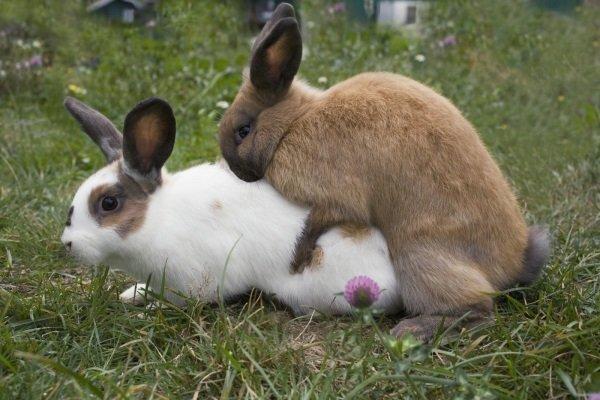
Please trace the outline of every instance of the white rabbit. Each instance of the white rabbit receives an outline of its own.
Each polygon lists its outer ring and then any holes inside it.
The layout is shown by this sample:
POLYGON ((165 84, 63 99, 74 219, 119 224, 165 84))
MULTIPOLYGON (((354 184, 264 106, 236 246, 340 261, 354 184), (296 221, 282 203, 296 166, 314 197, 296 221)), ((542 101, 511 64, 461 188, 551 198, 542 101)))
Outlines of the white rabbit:
MULTIPOLYGON (((106 264, 156 288, 166 285, 165 297, 178 304, 185 300, 179 293, 215 303, 220 295, 227 299, 255 288, 271 294, 298 314, 314 310, 334 314, 348 313, 352 308, 340 294, 348 280, 357 275, 368 275, 383 289, 375 307, 392 314, 402 308, 398 286, 385 241, 380 232, 374 229, 334 228, 320 238, 311 265, 300 274, 291 274, 290 269, 295 243, 301 233, 308 210, 286 200, 264 181, 249 183, 239 180, 224 163, 204 164, 170 175, 162 167, 172 151, 175 138, 175 121, 170 106, 161 99, 149 99, 137 105, 126 117, 123 136, 106 117, 75 99, 67 98, 64 105, 80 123, 83 129, 100 147, 109 164, 88 178, 77 191, 72 203, 62 241, 73 256, 88 265, 106 264)), ((132 300, 137 291, 134 286, 120 295, 123 300, 132 300)))

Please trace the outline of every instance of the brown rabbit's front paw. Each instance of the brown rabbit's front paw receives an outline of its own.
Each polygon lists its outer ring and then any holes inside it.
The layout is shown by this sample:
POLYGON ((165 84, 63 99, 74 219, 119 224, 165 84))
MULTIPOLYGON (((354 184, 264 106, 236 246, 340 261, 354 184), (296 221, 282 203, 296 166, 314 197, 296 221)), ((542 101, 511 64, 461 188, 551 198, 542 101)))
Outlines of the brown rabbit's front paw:
POLYGON ((319 262, 322 256, 317 249, 317 242, 319 237, 331 226, 326 219, 323 219, 324 214, 316 209, 312 209, 305 222, 305 225, 301 234, 297 241, 294 253, 294 257, 291 266, 292 273, 299 273, 303 271, 306 266, 310 265, 312 261, 319 262))
POLYGON ((300 273, 306 268, 316 268, 320 266, 323 261, 324 253, 322 248, 317 245, 306 259, 298 257, 298 259, 294 259, 291 266, 293 273, 300 273))
POLYGON ((313 257, 313 253, 315 250, 315 246, 313 246, 308 243, 299 243, 295 250, 294 254, 294 258, 292 262, 291 267, 292 273, 301 273, 311 262, 313 257))

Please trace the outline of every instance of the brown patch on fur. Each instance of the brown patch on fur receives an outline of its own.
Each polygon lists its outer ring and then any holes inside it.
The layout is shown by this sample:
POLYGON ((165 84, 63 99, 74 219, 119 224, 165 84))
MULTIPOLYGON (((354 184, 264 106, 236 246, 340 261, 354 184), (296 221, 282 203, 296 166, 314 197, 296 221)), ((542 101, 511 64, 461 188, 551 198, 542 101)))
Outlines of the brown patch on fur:
POLYGON ((356 241, 360 241, 364 239, 369 236, 371 232, 371 228, 367 226, 355 224, 345 224, 340 227, 342 237, 347 238, 351 238, 356 241))
POLYGON ((222 210, 223 206, 222 202, 218 200, 214 200, 211 204, 210 207, 212 210, 216 212, 222 210))
POLYGON ((323 250, 320 246, 316 246, 313 251, 310 263, 307 268, 314 269, 315 269, 321 266, 323 262, 324 255, 324 251, 323 250))
POLYGON ((144 221, 148 205, 148 193, 135 181, 123 173, 119 164, 118 182, 113 185, 101 185, 92 190, 88 199, 89 212, 101 227, 114 229, 121 237, 125 237, 141 228, 144 221), (102 210, 102 199, 107 196, 115 197, 118 201, 118 205, 116 209, 109 211, 102 210))

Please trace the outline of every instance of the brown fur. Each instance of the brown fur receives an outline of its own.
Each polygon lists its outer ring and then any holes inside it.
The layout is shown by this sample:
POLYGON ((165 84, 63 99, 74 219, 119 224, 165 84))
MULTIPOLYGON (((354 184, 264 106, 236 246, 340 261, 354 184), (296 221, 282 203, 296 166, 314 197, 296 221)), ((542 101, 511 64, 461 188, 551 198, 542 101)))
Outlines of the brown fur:
POLYGON ((453 325, 457 326, 472 327, 483 324, 488 321, 490 316, 491 300, 490 301, 466 307, 462 310, 458 310, 454 314, 434 315, 429 315, 412 318, 406 318, 396 325, 391 331, 392 335, 401 336, 409 332, 417 339, 425 341, 433 337, 437 332, 441 332, 449 328, 453 325))
POLYGON ((162 123, 156 115, 151 115, 147 117, 140 119, 136 127, 137 134, 136 139, 137 151, 140 157, 144 157, 146 159, 151 159, 152 154, 155 150, 155 143, 160 140, 159 138, 161 133, 160 130, 162 123))
POLYGON ((223 206, 222 202, 218 200, 214 200, 211 204, 211 209, 216 212, 222 210, 223 206))
POLYGON ((317 245, 314 249, 313 253, 312 253, 310 262, 307 267, 311 269, 316 269, 320 267, 323 261, 324 254, 323 249, 319 246, 317 245))
POLYGON ((322 228, 349 222, 379 227, 385 236, 405 294, 407 307, 415 314, 436 312, 479 302, 491 292, 517 280, 523 268, 523 256, 527 241, 527 229, 514 194, 474 129, 451 103, 430 89, 408 78, 388 73, 365 73, 343 82, 320 94, 296 81, 284 98, 273 106, 256 111, 259 95, 252 93, 251 83, 247 82, 222 120, 222 132, 234 125, 248 103, 256 115, 256 132, 239 146, 240 159, 266 160, 265 176, 282 194, 294 201, 314 208, 308 223, 316 220, 322 228), (277 150, 267 155, 274 143, 278 143, 277 150))
POLYGON ((359 241, 367 237, 372 233, 370 227, 353 224, 346 224, 341 226, 340 226, 342 237, 347 238, 351 238, 355 240, 355 241, 359 241))
MULTIPOLYGON (((220 127, 220 141, 223 154, 232 169, 240 178, 250 181, 264 177, 289 200, 312 207, 304 231, 297 245, 293 267, 296 272, 310 259, 317 238, 331 226, 344 224, 373 225, 381 230, 387 241, 391 258, 396 269, 404 303, 408 311, 428 322, 476 308, 479 315, 491 310, 491 293, 516 283, 524 272, 524 256, 528 242, 526 225, 512 190, 475 130, 452 103, 431 89, 407 77, 389 73, 364 73, 339 83, 323 93, 294 80, 289 90, 279 93, 255 87, 251 69, 250 80, 245 80, 235 100, 223 117, 220 127), (252 125, 252 132, 238 144, 231 139, 237 127, 248 123, 252 125)), ((260 55, 253 54, 252 64, 260 55)))
POLYGON ((112 228, 123 238, 138 230, 142 227, 149 201, 149 194, 143 189, 141 185, 122 172, 121 162, 114 166, 119 170, 118 177, 118 182, 113 185, 102 185, 97 187, 92 190, 88 199, 88 205, 89 211, 92 216, 101 227, 112 228), (119 206, 114 210, 110 211, 104 211, 101 206, 102 199, 107 196, 112 196, 117 198, 119 206))
POLYGON ((527 229, 514 194, 474 129, 451 103, 430 89, 406 77, 384 73, 366 73, 347 80, 323 93, 308 89, 301 83, 294 83, 286 96, 278 103, 257 112, 258 94, 252 94, 251 84, 246 82, 222 123, 223 131, 234 124, 248 103, 256 115, 256 132, 239 146, 240 159, 266 160, 265 176, 280 192, 293 201, 311 206, 313 211, 307 225, 316 221, 322 231, 330 226, 350 222, 379 227, 386 238, 403 292, 403 300, 409 311, 415 314, 442 313, 487 301, 491 292, 517 281, 523 269, 523 258, 527 241, 527 229))

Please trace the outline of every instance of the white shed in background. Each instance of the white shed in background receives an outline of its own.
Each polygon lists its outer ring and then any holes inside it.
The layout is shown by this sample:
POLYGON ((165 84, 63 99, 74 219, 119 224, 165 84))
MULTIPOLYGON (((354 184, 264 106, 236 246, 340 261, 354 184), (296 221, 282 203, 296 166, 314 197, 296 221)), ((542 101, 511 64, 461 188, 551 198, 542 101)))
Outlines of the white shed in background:
POLYGON ((423 14, 429 5, 429 1, 419 0, 380 0, 378 4, 377 13, 377 21, 379 24, 388 25, 399 27, 418 28, 422 21, 423 14))

